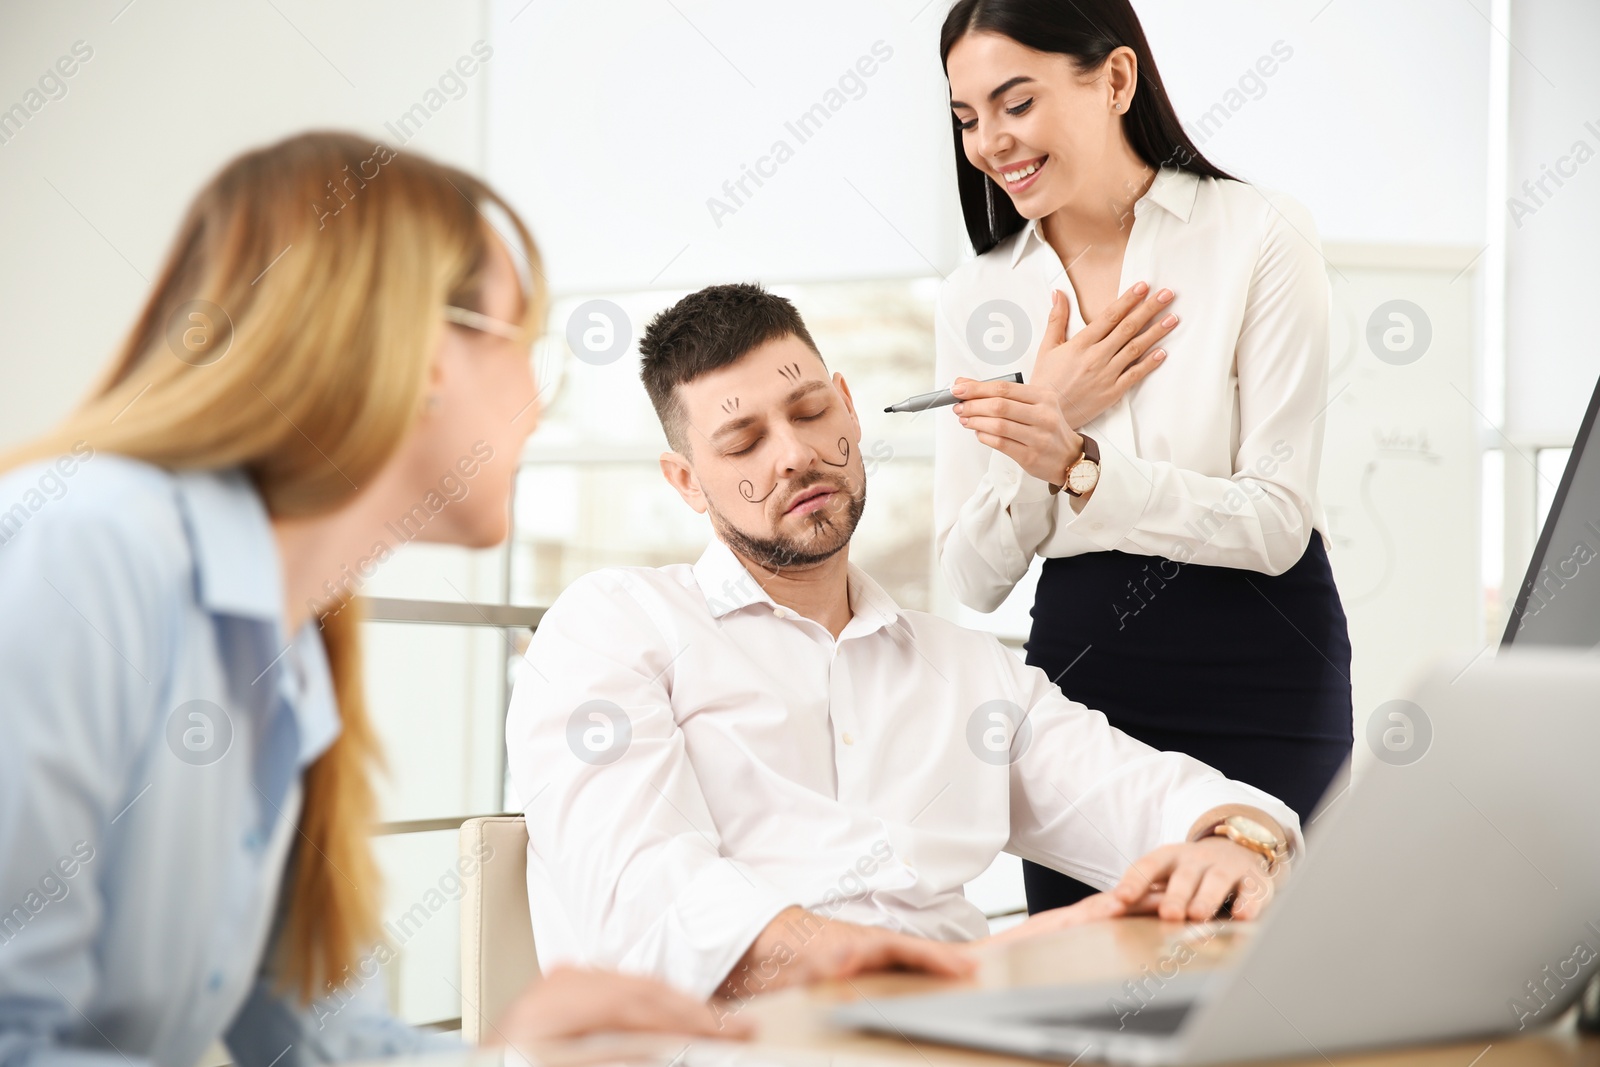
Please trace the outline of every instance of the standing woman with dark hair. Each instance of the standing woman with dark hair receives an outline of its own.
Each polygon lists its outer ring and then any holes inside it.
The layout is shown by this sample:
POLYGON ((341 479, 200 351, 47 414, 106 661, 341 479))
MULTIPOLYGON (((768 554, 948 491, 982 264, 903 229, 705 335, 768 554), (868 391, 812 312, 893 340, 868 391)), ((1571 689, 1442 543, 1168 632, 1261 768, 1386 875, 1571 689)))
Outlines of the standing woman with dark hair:
MULTIPOLYGON (((940 381, 958 380, 955 415, 940 420, 936 458, 937 551, 943 573, 962 602, 984 612, 998 607, 1038 555, 1044 558, 1026 654, 1072 698, 1104 711, 1114 725, 1157 748, 1182 751, 1282 799, 1305 819, 1349 754, 1352 737, 1348 627, 1326 553, 1326 521, 1316 490, 1328 369, 1328 287, 1313 221, 1299 203, 1228 176, 1200 155, 1177 120, 1129 0, 958 0, 944 23, 940 49, 950 86, 959 192, 976 257, 952 275, 941 292, 936 332, 940 381), (1026 384, 974 380, 1021 370, 1026 384)), ((1115 871, 1056 871, 1025 864, 1030 912, 1068 904, 1115 881, 1115 871)))

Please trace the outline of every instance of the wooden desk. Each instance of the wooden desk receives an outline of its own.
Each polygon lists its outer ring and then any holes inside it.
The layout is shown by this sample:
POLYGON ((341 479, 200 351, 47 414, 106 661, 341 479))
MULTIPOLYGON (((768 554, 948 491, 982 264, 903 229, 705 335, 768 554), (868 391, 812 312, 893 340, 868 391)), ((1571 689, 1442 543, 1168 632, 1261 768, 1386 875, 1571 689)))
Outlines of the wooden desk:
MULTIPOLYGON (((738 1015, 758 1021, 761 1030, 751 1049, 756 1063, 854 1067, 862 1061, 933 1067, 956 1063, 1011 1067, 1040 1062, 897 1038, 837 1030, 827 1022, 833 1007, 864 995, 876 997, 977 987, 1002 988, 1065 982, 1118 980, 1139 975, 1142 969, 1170 956, 1178 938, 1188 933, 1195 958, 1183 966, 1185 971, 1215 966, 1236 950, 1259 928, 1245 923, 1192 928, 1148 918, 1133 918, 1093 924, 982 951, 982 967, 973 981, 947 982, 909 974, 880 975, 759 995, 731 1007, 738 1015)), ((1294 1063, 1372 1067, 1559 1067, 1600 1064, 1600 1037, 1578 1037, 1573 1013, 1549 1027, 1523 1035, 1395 1051, 1312 1058, 1294 1063)), ((684 1042, 659 1043, 652 1038, 600 1046, 589 1040, 540 1056, 546 1064, 593 1062, 608 1049, 621 1056, 663 1051, 670 1057, 684 1050, 684 1042)))

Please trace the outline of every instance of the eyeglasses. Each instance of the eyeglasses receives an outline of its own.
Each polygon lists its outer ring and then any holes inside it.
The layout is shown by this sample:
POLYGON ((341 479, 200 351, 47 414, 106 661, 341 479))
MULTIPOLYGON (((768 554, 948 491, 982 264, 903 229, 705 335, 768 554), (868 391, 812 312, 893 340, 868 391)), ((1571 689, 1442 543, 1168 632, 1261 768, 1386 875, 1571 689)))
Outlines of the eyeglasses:
MULTIPOLYGON (((565 378, 564 365, 550 338, 546 336, 532 343, 529 354, 541 400, 547 409, 554 404, 565 378)), ((454 324, 520 343, 528 343, 522 326, 468 309, 447 305, 444 309, 444 319, 454 324)))
POLYGON ((475 311, 454 306, 446 306, 444 310, 447 321, 472 329, 515 341, 525 340, 523 328, 519 325, 485 315, 475 311))

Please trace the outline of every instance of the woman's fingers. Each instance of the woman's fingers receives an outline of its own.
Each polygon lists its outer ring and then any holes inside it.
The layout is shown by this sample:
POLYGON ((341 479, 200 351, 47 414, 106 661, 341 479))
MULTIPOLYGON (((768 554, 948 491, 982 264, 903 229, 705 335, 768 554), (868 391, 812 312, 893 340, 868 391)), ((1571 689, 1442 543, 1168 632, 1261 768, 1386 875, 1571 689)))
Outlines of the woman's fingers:
MULTIPOLYGON (((1098 344, 1116 329, 1122 326, 1141 305, 1148 302, 1149 285, 1142 281, 1135 284, 1113 301, 1090 323, 1086 323, 1081 335, 1091 344, 1098 344)), ((1148 320, 1147 316, 1138 318, 1139 325, 1148 320)))
MULTIPOLYGON (((1119 353, 1138 337, 1151 343, 1170 332, 1179 322, 1179 316, 1166 310, 1166 306, 1170 299, 1163 301, 1158 293, 1142 302, 1141 306, 1128 314, 1109 332, 1102 345, 1112 358, 1119 353), (1150 334, 1149 338, 1142 338, 1145 333, 1150 334)), ((1171 290, 1163 289, 1160 294, 1170 294, 1171 290)))
POLYGON ((1034 428, 1028 424, 1012 420, 996 418, 971 418, 963 420, 963 425, 979 434, 981 439, 985 436, 1009 441, 1020 447, 1032 447, 1035 441, 1034 428))
POLYGON ((1176 317, 1169 315, 1143 333, 1129 340, 1110 360, 1109 365, 1118 374, 1124 373, 1133 366, 1142 361, 1144 356, 1159 344, 1177 325, 1176 317))
POLYGON ((1029 416, 1034 405, 1023 401, 998 397, 976 400, 965 400, 955 406, 954 413, 959 417, 972 417, 976 416, 1005 418, 1021 422, 1029 422, 1033 421, 1029 416))
POLYGON ((1022 466, 1027 462, 1031 453, 1029 446, 1009 438, 1001 437, 985 432, 978 432, 975 437, 980 443, 1006 455, 1022 466))
POLYGON ((1065 342, 1070 312, 1070 302, 1066 294, 1058 289, 1053 289, 1051 295, 1051 306, 1039 352, 1041 356, 1057 347, 1065 342))
POLYGON ((1002 379, 998 380, 982 380, 958 378, 951 388, 952 393, 962 402, 973 400, 998 397, 1026 399, 1033 386, 1002 379))
POLYGON ((1163 364, 1167 355, 1165 349, 1156 349, 1147 356, 1136 360, 1122 370, 1118 378, 1118 384, 1124 391, 1141 381, 1163 364))

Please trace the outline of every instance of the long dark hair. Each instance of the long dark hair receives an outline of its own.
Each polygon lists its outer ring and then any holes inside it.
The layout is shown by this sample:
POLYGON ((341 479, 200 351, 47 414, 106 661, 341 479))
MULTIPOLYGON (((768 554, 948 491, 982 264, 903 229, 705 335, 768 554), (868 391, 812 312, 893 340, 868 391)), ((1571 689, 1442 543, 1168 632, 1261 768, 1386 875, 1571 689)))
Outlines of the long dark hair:
MULTIPOLYGON (((1165 89, 1136 14, 1128 0, 957 0, 944 21, 940 41, 941 63, 946 64, 952 47, 970 31, 995 32, 1035 51, 1069 55, 1082 73, 1098 69, 1114 49, 1127 45, 1136 55, 1139 84, 1122 125, 1136 154, 1152 168, 1173 167, 1205 177, 1239 180, 1216 167, 1200 153, 1180 124, 1165 89)), ((1003 189, 966 159, 959 121, 951 115, 958 189, 967 231, 976 252, 981 255, 1023 228, 1025 221, 1003 189)))

